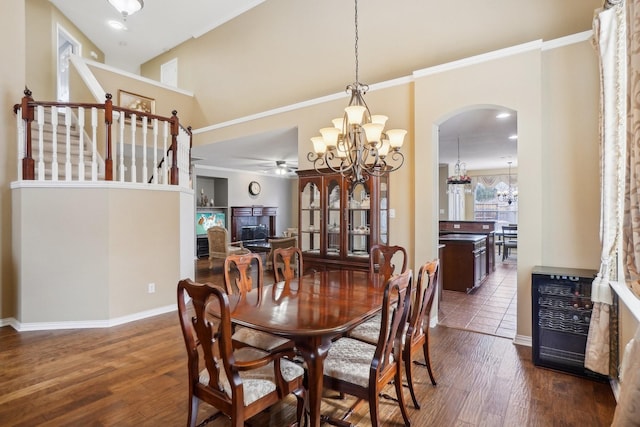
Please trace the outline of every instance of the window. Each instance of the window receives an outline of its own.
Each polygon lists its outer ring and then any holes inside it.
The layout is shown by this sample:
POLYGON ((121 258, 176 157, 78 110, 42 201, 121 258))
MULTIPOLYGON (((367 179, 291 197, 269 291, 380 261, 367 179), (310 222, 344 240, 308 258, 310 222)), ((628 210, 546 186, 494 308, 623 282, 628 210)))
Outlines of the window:
POLYGON ((517 181, 514 185, 514 178, 512 174, 511 179, 511 187, 508 185, 509 177, 506 175, 494 175, 492 176, 478 176, 472 178, 474 191, 474 220, 483 221, 496 221, 496 231, 501 230, 503 225, 512 224, 517 224, 518 212, 517 189, 517 181))

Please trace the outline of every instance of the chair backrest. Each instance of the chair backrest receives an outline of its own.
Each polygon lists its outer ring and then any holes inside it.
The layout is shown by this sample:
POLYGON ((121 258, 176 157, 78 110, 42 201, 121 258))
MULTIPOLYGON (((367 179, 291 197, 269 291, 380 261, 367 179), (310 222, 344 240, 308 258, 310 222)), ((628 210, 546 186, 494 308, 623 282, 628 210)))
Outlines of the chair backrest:
POLYGON ((290 280, 303 274, 303 258, 301 249, 295 246, 285 248, 276 248, 273 252, 273 269, 275 281, 277 282, 290 280))
POLYGON ((267 256, 267 261, 268 267, 274 268, 273 264, 273 260, 274 250, 280 248, 284 248, 295 247, 297 244, 297 237, 293 236, 294 237, 277 238, 273 238, 268 240, 271 248, 267 256))
POLYGON ((220 383, 223 367, 219 360, 232 360, 231 326, 228 300, 223 289, 209 284, 200 284, 187 279, 179 281, 177 291, 177 301, 180 323, 188 355, 188 370, 190 391, 197 396, 205 393, 210 397, 230 405, 232 401, 224 391, 220 383), (216 300, 221 314, 221 319, 205 316, 206 311, 205 307, 210 300, 216 300), (208 384, 204 385, 200 381, 200 360, 204 360, 209 379, 208 384), (191 302, 187 305, 187 295, 191 302))
POLYGON ((209 252, 210 256, 220 258, 225 258, 228 254, 228 247, 229 241, 228 232, 226 228, 218 226, 213 226, 208 229, 207 232, 209 247, 209 252))
POLYGON ((385 287, 381 315, 380 333, 373 360, 372 366, 376 365, 377 374, 379 378, 391 363, 395 363, 400 361, 402 346, 402 336, 406 322, 411 299, 412 277, 412 270, 407 270, 401 274, 391 277, 387 282, 385 287), (393 358, 389 357, 393 354, 393 358))
POLYGON ((234 292, 234 283, 239 293, 242 295, 254 288, 254 277, 255 279, 255 285, 260 291, 260 296, 263 287, 264 277, 262 260, 259 254, 255 253, 249 253, 242 255, 230 255, 225 258, 224 265, 224 280, 226 291, 231 296, 234 292), (254 273, 253 266, 258 267, 254 273))
POLYGON ((517 235, 518 229, 517 225, 504 225, 502 228, 502 234, 505 240, 506 239, 510 239, 517 238, 517 235))
POLYGON ((435 259, 427 262, 420 267, 417 277, 415 286, 416 292, 412 303, 408 320, 408 324, 406 340, 407 346, 423 334, 423 327, 428 327, 429 317, 435 294, 439 269, 439 259, 435 259))
POLYGON ((371 247, 370 256, 370 273, 379 273, 383 275, 386 282, 392 275, 404 273, 407 268, 407 255, 406 251, 403 247, 395 245, 391 246, 376 244, 371 247), (398 262, 398 261, 402 263, 399 271, 396 271, 396 266, 394 262, 398 262))

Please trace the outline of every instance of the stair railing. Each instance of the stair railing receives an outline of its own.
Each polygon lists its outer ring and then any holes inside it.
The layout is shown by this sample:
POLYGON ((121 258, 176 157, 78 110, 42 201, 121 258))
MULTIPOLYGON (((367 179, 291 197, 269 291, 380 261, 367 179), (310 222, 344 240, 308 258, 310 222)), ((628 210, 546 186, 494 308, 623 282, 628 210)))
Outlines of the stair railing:
POLYGON ((185 128, 180 125, 177 111, 173 110, 171 118, 113 105, 111 94, 106 94, 105 104, 34 101, 30 90, 26 87, 21 103, 14 106, 17 121, 18 139, 18 175, 22 180, 55 181, 61 180, 68 181, 111 181, 171 185, 190 187, 190 158, 192 142, 191 128, 185 128), (33 153, 33 134, 37 134, 37 154, 33 153), (58 161, 58 151, 64 151, 64 160, 58 161), (99 149, 104 151, 104 161, 99 154, 99 149), (64 144, 58 142, 62 137, 64 144))

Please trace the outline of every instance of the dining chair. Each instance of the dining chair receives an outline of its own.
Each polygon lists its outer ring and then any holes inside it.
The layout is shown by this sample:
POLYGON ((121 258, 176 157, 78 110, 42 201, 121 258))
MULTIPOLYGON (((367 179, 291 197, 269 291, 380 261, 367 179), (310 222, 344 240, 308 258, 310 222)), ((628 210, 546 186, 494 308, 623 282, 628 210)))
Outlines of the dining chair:
POLYGON ((295 246, 285 248, 277 248, 273 250, 273 270, 275 282, 287 281, 303 274, 303 258, 301 249, 295 246))
MULTIPOLYGON (((393 274, 405 273, 407 266, 407 254, 405 249, 400 246, 389 246, 376 244, 372 246, 370 257, 370 272, 382 274, 386 282, 393 274), (395 257, 399 257, 402 264, 400 271, 396 271, 396 266, 392 262, 395 257)), ((347 333, 348 336, 367 342, 375 344, 378 339, 381 320, 381 314, 378 313, 357 326, 347 333)))
POLYGON ((267 261, 266 270, 275 269, 273 261, 275 249, 281 248, 285 248, 294 247, 297 245, 297 237, 293 236, 294 237, 272 238, 268 239, 268 244, 269 242, 271 248, 267 256, 267 261))
POLYGON ((502 227, 502 247, 503 245, 502 260, 504 261, 508 258, 511 252, 511 249, 517 249, 517 245, 518 229, 517 225, 510 224, 502 227))
POLYGON ((371 247, 370 254, 370 272, 382 274, 386 282, 393 274, 405 273, 407 267, 407 251, 401 246, 394 245, 392 246, 376 244, 371 247), (397 272, 395 262, 401 262, 401 267, 397 272))
MULTIPOLYGON (((255 280, 255 285, 258 289, 258 295, 261 296, 263 291, 264 274, 261 256, 255 252, 243 255, 230 255, 225 259, 224 266, 224 282, 227 293, 231 295, 237 292, 243 296, 253 289, 255 280)), ((233 341, 236 346, 249 346, 269 352, 288 350, 290 351, 290 356, 293 356, 294 343, 288 339, 264 332, 255 330, 247 327, 236 326, 232 337, 233 341)))
POLYGON ((344 421, 361 401, 368 401, 372 426, 376 427, 380 425, 379 412, 379 394, 386 385, 393 381, 402 415, 406 426, 410 426, 410 420, 408 416, 403 394, 401 362, 402 336, 407 317, 407 310, 410 304, 412 281, 412 271, 408 270, 403 273, 392 277, 387 281, 384 291, 379 330, 388 332, 380 334, 375 345, 347 337, 339 338, 331 345, 324 363, 324 374, 323 383, 325 388, 355 396, 357 401, 341 420, 329 420, 336 425, 345 425, 344 421))
POLYGON ((270 407, 292 393, 297 397, 297 421, 291 425, 299 424, 304 413, 305 402, 304 379, 305 373, 302 367, 284 358, 282 353, 269 353, 250 347, 234 349, 231 339, 231 314, 227 295, 223 289, 207 284, 199 284, 188 279, 178 282, 177 293, 178 313, 188 356, 189 397, 187 426, 196 426, 199 402, 204 401, 219 410, 200 424, 205 424, 222 415, 230 417, 232 426, 244 426, 245 420, 270 407), (204 368, 200 365, 203 360, 204 368))
POLYGON ((251 252, 248 249, 244 248, 242 242, 238 242, 230 243, 227 229, 219 226, 214 226, 207 229, 208 242, 209 246, 209 268, 213 270, 214 264, 214 260, 219 259, 225 260, 227 256, 234 254, 233 255, 247 254, 251 252))
POLYGON ((430 314, 437 285, 437 280, 439 269, 439 259, 435 259, 422 265, 419 270, 415 286, 416 290, 408 318, 407 326, 403 342, 403 363, 405 367, 405 374, 412 399, 415 407, 420 409, 414 390, 412 371, 413 364, 420 364, 427 367, 429 375, 432 385, 437 385, 431 366, 429 350, 429 344, 430 314), (423 364, 413 360, 413 355, 420 350, 422 348, 425 363, 423 364))

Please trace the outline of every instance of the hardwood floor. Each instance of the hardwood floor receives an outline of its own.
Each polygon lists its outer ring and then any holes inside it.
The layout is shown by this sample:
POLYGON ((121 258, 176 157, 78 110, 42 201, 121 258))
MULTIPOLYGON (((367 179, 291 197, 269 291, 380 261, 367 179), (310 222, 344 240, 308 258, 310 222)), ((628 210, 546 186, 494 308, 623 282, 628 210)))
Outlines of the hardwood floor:
MULTIPOLYGON (((186 353, 176 313, 169 313, 107 329, 25 332, 19 333, 7 326, 0 329, 0 426, 182 426, 186 424, 187 404, 187 380, 186 353)), ((413 426, 609 426, 613 418, 615 401, 609 385, 532 366, 530 348, 513 345, 510 339, 440 326, 431 330, 432 365, 439 385, 432 387, 425 367, 415 366, 416 390, 423 409, 414 409, 405 388, 405 396, 413 426)), ((259 414, 251 420, 254 426, 281 426, 293 421, 295 414, 295 399, 291 397, 269 412, 259 414)), ((383 426, 399 426, 403 424, 401 413, 394 402, 382 398, 380 407, 383 426)), ((342 415, 352 401, 331 398, 332 394, 323 400, 322 413, 342 415)), ((367 404, 362 406, 349 420, 359 426, 370 426, 367 404)), ((215 427, 230 425, 226 419, 219 419, 207 425, 215 427)), ((216 281, 216 273, 207 277, 199 274, 198 281, 216 281)), ((212 408, 202 403, 199 420, 212 408)), ((387 393, 393 396, 394 392, 390 387, 387 393)))

